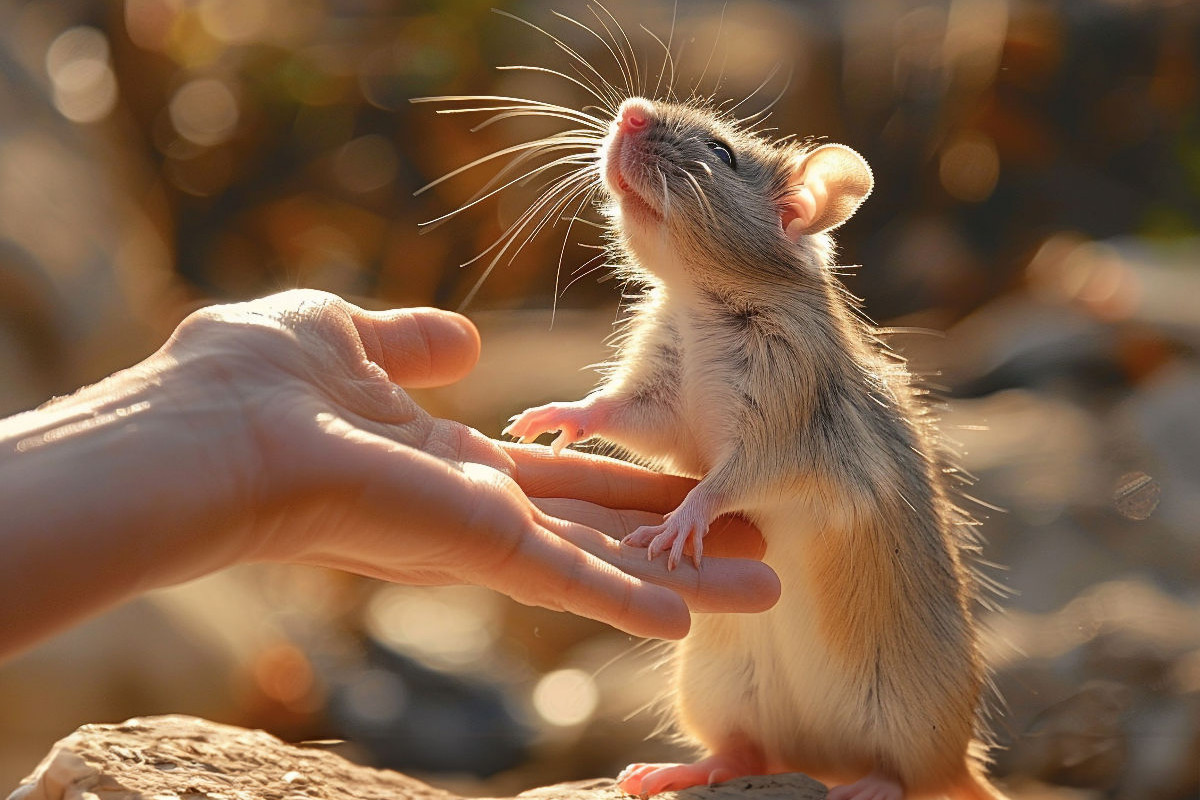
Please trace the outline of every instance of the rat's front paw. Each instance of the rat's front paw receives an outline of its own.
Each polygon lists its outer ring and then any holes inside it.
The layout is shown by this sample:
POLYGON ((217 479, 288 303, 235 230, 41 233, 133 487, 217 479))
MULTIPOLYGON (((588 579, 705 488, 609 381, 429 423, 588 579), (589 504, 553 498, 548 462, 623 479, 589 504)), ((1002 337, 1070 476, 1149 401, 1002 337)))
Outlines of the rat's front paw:
POLYGON ((581 402, 575 403, 553 403, 529 409, 513 417, 501 434, 515 437, 521 444, 533 440, 543 433, 556 430, 560 432, 550 445, 556 455, 566 446, 591 437, 593 433, 593 410, 581 402))
POLYGON ((624 538, 622 542, 631 546, 648 547, 648 560, 669 548, 668 569, 674 569, 681 559, 686 545, 691 542, 693 563, 699 568, 703 549, 702 541, 709 528, 708 514, 685 503, 665 517, 662 525, 642 526, 624 538))

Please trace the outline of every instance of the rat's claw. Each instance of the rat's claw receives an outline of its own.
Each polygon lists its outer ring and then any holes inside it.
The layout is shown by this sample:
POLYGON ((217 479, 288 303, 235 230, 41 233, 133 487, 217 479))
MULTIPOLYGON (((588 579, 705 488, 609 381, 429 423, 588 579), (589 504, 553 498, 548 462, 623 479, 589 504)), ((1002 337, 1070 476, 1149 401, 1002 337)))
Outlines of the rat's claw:
POLYGON ((691 534, 690 531, 673 528, 668 524, 663 527, 668 528, 653 539, 648 550, 651 558, 663 552, 668 552, 667 567, 669 571, 673 571, 678 565, 681 559, 684 548, 691 534))
MULTIPOLYGON (((669 547, 672 540, 668 522, 662 524, 650 526, 642 526, 622 539, 622 543, 630 546, 647 548, 647 560, 652 560, 659 554, 669 547)), ((668 562, 668 568, 673 569, 675 564, 668 562)))
POLYGON ((620 543, 635 547, 647 547, 653 539, 661 530, 662 526, 642 526, 637 529, 623 538, 620 543))
POLYGON ((692 561, 699 569, 702 556, 702 540, 708 529, 708 520, 685 505, 665 516, 663 524, 655 526, 643 526, 623 539, 623 543, 633 546, 647 546, 647 557, 651 560, 661 553, 669 551, 667 566, 669 570, 675 569, 682 559, 686 547, 690 540, 692 547, 692 561))
POLYGON ((552 431, 560 431, 551 446, 554 453, 559 454, 563 448, 592 435, 590 427, 593 423, 591 411, 575 403, 553 403, 530 409, 515 416, 502 434, 518 437, 521 443, 532 442, 541 434, 552 431))
POLYGON ((576 430, 574 435, 568 434, 568 428, 564 427, 560 431, 551 444, 552 451, 555 455, 559 455, 564 448, 578 441, 583 431, 576 430))

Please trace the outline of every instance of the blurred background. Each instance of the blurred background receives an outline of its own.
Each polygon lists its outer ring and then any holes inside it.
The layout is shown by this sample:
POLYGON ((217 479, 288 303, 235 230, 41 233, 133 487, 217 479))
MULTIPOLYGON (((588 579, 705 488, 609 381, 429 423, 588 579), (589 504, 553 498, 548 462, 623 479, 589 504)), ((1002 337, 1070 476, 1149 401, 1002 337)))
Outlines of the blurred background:
MULTIPOLYGON (((839 236, 843 264, 864 264, 846 280, 878 323, 904 329, 892 342, 951 402, 942 424, 985 502, 988 573, 1007 590, 988 619, 988 652, 1005 705, 995 719, 997 772, 1019 798, 1200 798, 1200 582, 1200 5, 1152 0, 680 2, 672 42, 685 88, 710 64, 703 88, 755 112, 779 95, 770 126, 850 144, 874 166, 877 191, 839 236)), ((494 69, 520 63, 570 70, 570 60, 532 28, 491 12, 493 5, 551 29, 615 81, 620 75, 605 46, 540 3, 354 0, 0 0, 0 413, 16 413, 143 358, 195 307, 300 286, 327 289, 370 307, 461 304, 487 263, 458 267, 486 249, 536 196, 537 184, 513 189, 419 236, 418 224, 457 208, 494 174, 482 166, 414 198, 419 187, 485 154, 558 128, 514 119, 471 133, 472 119, 440 116, 409 98, 445 94, 510 94, 580 106, 587 100, 560 78, 494 69)), ((319 739, 362 762, 394 767, 461 792, 499 796, 551 782, 613 774, 629 761, 679 758, 680 750, 648 736, 657 721, 641 709, 661 692, 657 650, 595 623, 516 605, 477 588, 407 589, 314 569, 257 565, 142 598, 0 666, 0 790, 12 789, 56 740, 82 724, 173 711, 266 729, 291 740, 319 739)), ((427 408, 496 435, 509 415, 538 402, 579 397, 592 386, 621 289, 596 263, 592 228, 561 223, 497 266, 466 309, 484 333, 483 362, 465 382, 420 396, 427 408)), ((658 71, 663 49, 640 25, 668 38, 673 6, 656 0, 610 1, 648 75, 658 71)), ((584 0, 564 0, 555 8, 606 33, 584 0)))

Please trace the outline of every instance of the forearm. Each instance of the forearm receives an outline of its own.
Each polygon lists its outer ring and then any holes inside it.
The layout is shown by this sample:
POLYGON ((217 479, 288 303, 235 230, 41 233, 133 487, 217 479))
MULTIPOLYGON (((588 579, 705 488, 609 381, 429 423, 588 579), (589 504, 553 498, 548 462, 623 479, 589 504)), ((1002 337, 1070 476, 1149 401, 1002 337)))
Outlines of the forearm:
POLYGON ((193 407, 183 414, 168 388, 139 369, 0 423, 0 643, 0 658, 57 630, 145 590, 190 579, 222 567, 238 558, 234 526, 236 505, 219 496, 231 478, 213 474, 234 461, 219 454, 228 432, 219 427, 228 415, 210 414, 213 430, 200 434, 207 415, 193 407))

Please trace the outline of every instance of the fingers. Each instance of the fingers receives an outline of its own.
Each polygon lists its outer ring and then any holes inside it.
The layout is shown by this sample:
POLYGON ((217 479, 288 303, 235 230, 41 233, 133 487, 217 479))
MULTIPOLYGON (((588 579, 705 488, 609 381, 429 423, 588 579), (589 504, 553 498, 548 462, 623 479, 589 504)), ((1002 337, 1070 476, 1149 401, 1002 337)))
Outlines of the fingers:
POLYGON ((777 603, 780 592, 779 579, 772 569, 761 562, 732 558, 707 558, 699 570, 689 561, 682 562, 673 570, 668 570, 665 559, 647 560, 645 549, 623 546, 598 531, 566 521, 550 518, 543 524, 566 541, 608 563, 625 573, 669 589, 679 594, 693 612, 721 612, 748 613, 764 611, 777 603))
POLYGON ((479 464, 440 458, 361 431, 352 431, 353 437, 339 451, 345 461, 331 465, 352 489, 354 517, 335 536, 325 531, 322 541, 306 549, 319 555, 306 558, 304 563, 355 564, 354 571, 400 582, 414 575, 478 584, 500 591, 523 603, 567 611, 602 621, 635 635, 658 638, 681 638, 691 626, 687 606, 675 592, 626 574, 547 529, 542 522, 549 519, 530 504, 512 480, 502 472, 479 464))
POLYGON ((494 569, 494 578, 485 583, 523 603, 567 611, 604 622, 636 636, 677 640, 686 635, 690 627, 688 607, 676 592, 651 582, 642 581, 546 530, 522 536, 515 554, 494 569))
POLYGON ((340 358, 362 358, 356 349, 361 345, 368 359, 384 369, 392 381, 403 386, 419 388, 446 384, 462 378, 477 363, 480 347, 479 333, 468 319, 455 313, 431 308, 402 309, 389 311, 366 311, 333 294, 309 289, 299 289, 279 293, 248 302, 206 307, 190 315, 178 328, 169 345, 190 334, 191 329, 216 322, 232 332, 247 327, 275 327, 298 333, 309 333, 338 349, 340 358))
POLYGON ((368 358, 381 366, 393 382, 406 387, 419 388, 444 385, 461 379, 472 369, 478 359, 480 348, 480 337, 474 325, 466 318, 452 312, 429 308, 404 309, 380 312, 367 311, 351 306, 350 313, 368 358))
MULTIPOLYGON (((641 527, 656 525, 662 522, 662 514, 633 509, 616 509, 571 498, 530 498, 535 505, 549 515, 593 528, 619 540, 641 527)), ((758 529, 740 517, 733 515, 723 515, 713 522, 705 539, 705 555, 726 558, 741 558, 761 560, 765 553, 766 545, 758 529)))
POLYGON ((632 464, 588 453, 566 450, 556 455, 547 447, 504 442, 503 447, 515 463, 514 478, 529 497, 569 497, 609 507, 640 509, 664 514, 676 508, 696 482, 690 479, 658 473, 632 464))
POLYGON ((639 527, 661 523, 662 515, 647 511, 614 509, 608 507, 571 498, 531 498, 531 502, 548 515, 584 525, 605 533, 612 538, 619 539, 639 527))

